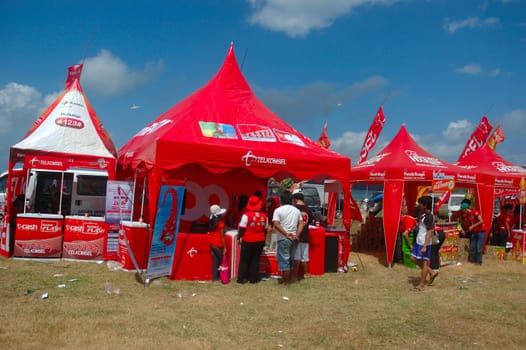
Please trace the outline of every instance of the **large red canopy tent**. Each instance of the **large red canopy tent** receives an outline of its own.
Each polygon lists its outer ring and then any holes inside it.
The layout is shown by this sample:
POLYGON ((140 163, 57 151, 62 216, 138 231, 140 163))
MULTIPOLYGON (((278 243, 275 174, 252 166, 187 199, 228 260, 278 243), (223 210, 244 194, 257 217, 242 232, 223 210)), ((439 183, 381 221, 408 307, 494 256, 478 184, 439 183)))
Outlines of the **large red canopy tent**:
MULTIPOLYGON (((76 168, 106 171, 109 178, 114 178, 115 174, 117 151, 108 133, 102 124, 83 91, 79 81, 82 65, 76 65, 68 68, 68 77, 65 90, 55 99, 33 124, 21 141, 11 146, 8 170, 8 186, 6 196, 6 202, 9 207, 18 194, 24 193, 24 185, 28 169, 36 169, 54 171, 65 171, 76 168)), ((9 246, 5 243, 10 219, 8 210, 4 223, 0 248, 0 253, 9 255, 9 246)))
MULTIPOLYGON (((224 62, 216 75, 204 86, 172 107, 140 131, 119 150, 118 167, 119 177, 126 178, 147 174, 148 182, 149 203, 156 203, 159 189, 164 180, 187 180, 187 192, 186 211, 182 218, 182 223, 201 219, 208 216, 208 206, 214 201, 224 207, 230 207, 239 193, 252 194, 256 189, 266 188, 267 180, 271 177, 278 179, 290 176, 297 181, 302 180, 331 178, 340 181, 346 194, 349 193, 350 175, 350 158, 324 148, 304 136, 282 120, 263 104, 253 93, 240 70, 231 44, 224 62)), ((154 217, 155 205, 149 205, 150 224, 154 217)), ((350 198, 346 195, 347 204, 350 198)))
POLYGON ((501 157, 497 152, 489 147, 487 143, 456 162, 454 164, 471 172, 485 178, 488 184, 491 188, 486 199, 487 203, 483 207, 481 214, 486 225, 486 229, 489 230, 493 215, 493 204, 495 197, 501 194, 506 194, 513 193, 519 195, 520 182, 522 178, 526 178, 526 169, 510 162, 501 157))
POLYGON ((458 181, 473 185, 477 183, 477 177, 462 169, 454 166, 435 157, 420 147, 407 131, 403 124, 399 131, 387 146, 375 156, 351 168, 351 183, 384 184, 383 224, 387 259, 388 264, 391 265, 393 261, 402 203, 404 196, 410 210, 416 201, 418 186, 429 186, 433 179, 446 178, 452 176, 456 177, 458 181))

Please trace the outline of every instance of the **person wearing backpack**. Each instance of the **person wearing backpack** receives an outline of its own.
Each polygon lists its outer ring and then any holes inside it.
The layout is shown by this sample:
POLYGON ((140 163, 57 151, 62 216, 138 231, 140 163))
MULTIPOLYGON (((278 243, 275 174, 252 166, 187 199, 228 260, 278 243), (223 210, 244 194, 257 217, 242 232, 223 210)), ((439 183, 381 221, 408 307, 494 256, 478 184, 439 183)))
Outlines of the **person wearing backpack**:
POLYGON ((434 217, 431 211, 432 203, 432 198, 429 196, 423 196, 418 199, 419 214, 417 219, 418 231, 411 255, 412 262, 420 266, 421 270, 420 280, 419 284, 412 289, 414 291, 423 291, 425 287, 427 276, 429 275, 431 285, 439 273, 434 271, 430 268, 430 263, 432 239, 435 224, 434 221, 434 217))

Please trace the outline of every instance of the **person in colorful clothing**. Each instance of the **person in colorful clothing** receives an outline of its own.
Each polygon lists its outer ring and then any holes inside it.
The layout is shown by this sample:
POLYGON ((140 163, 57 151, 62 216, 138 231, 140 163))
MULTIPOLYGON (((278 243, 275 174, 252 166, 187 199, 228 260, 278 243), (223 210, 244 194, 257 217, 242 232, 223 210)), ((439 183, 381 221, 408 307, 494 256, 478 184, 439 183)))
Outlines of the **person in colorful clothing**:
POLYGON ((224 214, 226 213, 226 209, 222 208, 219 205, 215 204, 210 207, 209 237, 212 256, 212 280, 215 281, 219 280, 219 267, 222 261, 223 254, 226 254, 225 233, 224 235, 225 227, 224 214))
POLYGON ((453 220, 458 219, 460 224, 461 232, 460 231, 461 236, 470 236, 470 262, 480 265, 482 264, 482 258, 483 248, 485 241, 486 230, 485 227, 484 222, 480 214, 477 210, 470 209, 471 201, 468 199, 464 199, 461 203, 461 209, 453 215, 453 220))
POLYGON ((266 214, 261 211, 262 207, 262 202, 260 198, 252 195, 249 199, 244 212, 241 218, 238 229, 238 239, 241 239, 240 259, 239 263, 237 283, 244 284, 247 280, 251 283, 256 283, 260 281, 259 270, 259 264, 260 256, 264 247, 266 238, 266 232, 268 223, 266 214))
POLYGON ((432 240, 433 232, 435 224, 433 214, 431 213, 432 199, 430 196, 424 196, 419 198, 417 202, 418 204, 419 212, 417 220, 418 228, 418 233, 412 250, 411 257, 412 262, 420 266, 421 268, 420 283, 411 290, 416 291, 423 291, 425 287, 427 277, 429 274, 431 285, 439 273, 430 269, 430 263, 432 240))

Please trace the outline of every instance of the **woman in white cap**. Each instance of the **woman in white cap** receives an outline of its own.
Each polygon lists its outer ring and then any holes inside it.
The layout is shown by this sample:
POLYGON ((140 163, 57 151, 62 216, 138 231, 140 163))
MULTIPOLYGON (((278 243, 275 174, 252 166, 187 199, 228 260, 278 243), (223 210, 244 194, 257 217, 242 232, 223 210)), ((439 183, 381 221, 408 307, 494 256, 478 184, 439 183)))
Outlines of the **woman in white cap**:
POLYGON ((224 214, 226 213, 226 209, 222 208, 219 205, 215 204, 210 207, 210 218, 209 229, 210 243, 212 255, 212 280, 215 281, 219 280, 219 267, 222 261, 223 254, 226 254, 226 248, 224 233, 225 229, 224 214))

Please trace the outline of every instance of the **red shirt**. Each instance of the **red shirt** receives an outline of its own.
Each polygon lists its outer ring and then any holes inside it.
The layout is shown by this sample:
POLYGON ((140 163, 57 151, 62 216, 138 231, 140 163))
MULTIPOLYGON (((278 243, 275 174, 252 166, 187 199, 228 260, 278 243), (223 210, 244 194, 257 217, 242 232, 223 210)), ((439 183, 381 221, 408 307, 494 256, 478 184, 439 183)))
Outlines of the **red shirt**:
POLYGON ((496 220, 497 228, 500 230, 504 230, 508 231, 508 227, 511 230, 513 224, 513 220, 512 215, 514 214, 508 214, 504 212, 500 213, 496 220), (506 222, 507 224, 509 226, 506 226, 506 222))
POLYGON ((223 220, 220 220, 215 230, 210 231, 209 234, 210 243, 219 248, 223 248, 223 242, 221 238, 223 230, 224 230, 225 224, 223 220))
POLYGON ((461 226, 464 231, 478 232, 485 231, 484 223, 474 226, 470 231, 470 226, 471 226, 478 222, 480 217, 480 213, 478 211, 469 209, 463 209, 458 212, 458 218, 459 216, 461 226))
POLYGON ((408 230, 410 230, 415 227, 416 222, 416 218, 413 217, 409 215, 402 215, 400 218, 400 223, 399 225, 398 232, 404 232, 408 230))

